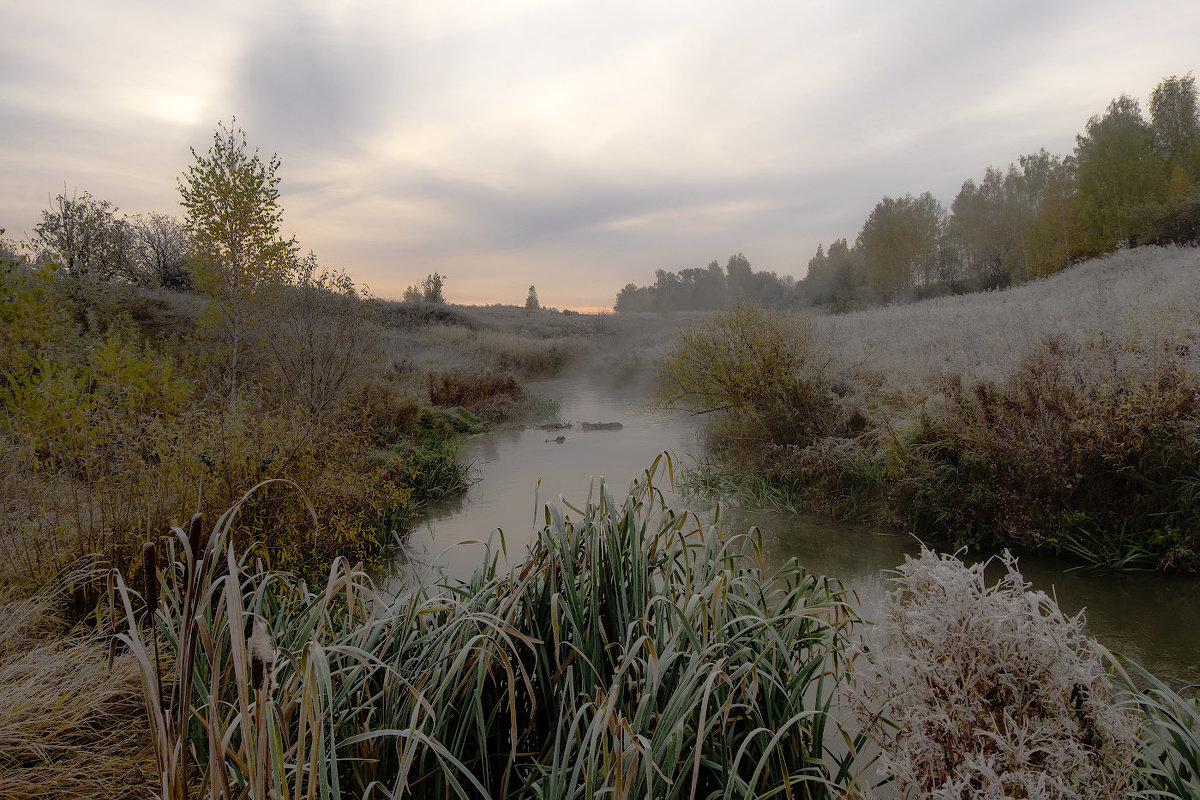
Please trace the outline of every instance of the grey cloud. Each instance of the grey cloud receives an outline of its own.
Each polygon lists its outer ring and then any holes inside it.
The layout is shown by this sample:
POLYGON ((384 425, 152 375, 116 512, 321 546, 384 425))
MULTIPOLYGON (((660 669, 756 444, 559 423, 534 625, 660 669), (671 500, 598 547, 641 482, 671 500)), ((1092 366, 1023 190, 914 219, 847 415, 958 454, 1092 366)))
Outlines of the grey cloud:
POLYGON ((1144 98, 1159 77, 1193 69, 1195 9, 1179 3, 1176 24, 1155 33, 1152 51, 1128 26, 1141 13, 1116 0, 984 3, 920 0, 894 5, 791 2, 560 4, 450 23, 430 34, 404 29, 396 6, 276 1, 184 13, 166 6, 155 16, 107 8, 81 17, 31 4, 13 10, 9 44, 0 54, 1 224, 19 232, 64 182, 133 210, 174 210, 175 180, 187 161, 187 146, 205 147, 215 121, 236 113, 252 144, 280 154, 287 224, 302 241, 387 292, 379 276, 408 270, 399 287, 435 268, 451 273, 459 291, 475 276, 530 270, 513 285, 535 283, 555 303, 550 275, 581 305, 628 280, 649 281, 655 267, 680 269, 743 250, 757 267, 799 274, 818 243, 853 236, 881 196, 930 191, 947 204, 963 181, 1041 147, 1067 153, 1087 117, 1124 90, 1144 98), (170 121, 138 106, 138 91, 194 88, 199 111, 170 121), (152 49, 144 60, 115 58, 115 49, 163 39, 164 26, 178 33, 177 47, 204 56, 174 64, 172 48, 152 49), (176 66, 165 80, 144 80, 146 65, 176 66), (96 97, 96 87, 127 90, 96 97))
POLYGON ((300 9, 292 9, 280 22, 264 29, 245 45, 231 89, 232 111, 252 121, 255 137, 271 143, 271 149, 295 154, 336 151, 354 152, 359 136, 373 128, 382 119, 397 90, 395 70, 383 41, 368 27, 369 21, 352 31, 333 31, 300 9))
POLYGON ((788 200, 793 181, 781 175, 761 175, 727 179, 697 178, 670 180, 640 180, 635 176, 614 176, 606 180, 579 174, 561 175, 550 181, 540 181, 501 190, 476 182, 430 174, 393 176, 372 188, 379 196, 409 196, 435 200, 459 226, 460 239, 463 233, 472 244, 516 248, 547 240, 568 239, 583 232, 604 228, 649 214, 687 211, 713 204, 744 202, 760 202, 770 205, 788 200))

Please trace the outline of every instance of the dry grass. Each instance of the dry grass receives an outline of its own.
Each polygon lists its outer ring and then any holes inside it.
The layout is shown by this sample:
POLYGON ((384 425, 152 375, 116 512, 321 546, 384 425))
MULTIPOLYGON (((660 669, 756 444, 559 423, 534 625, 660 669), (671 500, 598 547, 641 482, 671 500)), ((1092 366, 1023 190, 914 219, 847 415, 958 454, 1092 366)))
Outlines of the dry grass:
POLYGON ((516 405, 526 398, 525 391, 512 375, 488 372, 472 374, 457 371, 446 373, 431 373, 428 377, 428 397, 433 405, 448 408, 460 407, 485 420, 492 422, 503 420, 510 414, 516 405))
POLYGON ((10 800, 41 798, 151 798, 156 773, 134 659, 127 652, 116 659, 110 672, 108 661, 108 637, 82 627, 70 628, 62 613, 63 598, 60 592, 45 591, 25 599, 12 598, 0 604, 0 797, 10 800))
POLYGON ((667 317, 648 313, 580 315, 502 306, 470 307, 416 303, 379 302, 378 318, 383 326, 382 346, 385 364, 391 365, 389 376, 397 386, 415 394, 424 393, 429 374, 507 372, 521 379, 548 377, 579 367, 621 376, 650 372, 683 326, 711 315, 690 314, 667 317))
POLYGON ((1167 341, 1192 344, 1188 368, 1195 374, 1200 366, 1200 319, 1194 312, 1200 305, 1200 249, 1167 247, 1123 251, 1008 290, 939 298, 902 306, 881 307, 844 315, 815 317, 820 332, 835 348, 847 387, 860 392, 872 387, 876 396, 892 398, 906 417, 919 413, 923 400, 937 394, 947 378, 957 378, 965 385, 1007 378, 1015 374, 1044 341, 1054 340, 1068 347, 1099 341, 1127 342, 1129 351, 1145 350, 1144 369, 1154 369, 1157 343, 1167 341))

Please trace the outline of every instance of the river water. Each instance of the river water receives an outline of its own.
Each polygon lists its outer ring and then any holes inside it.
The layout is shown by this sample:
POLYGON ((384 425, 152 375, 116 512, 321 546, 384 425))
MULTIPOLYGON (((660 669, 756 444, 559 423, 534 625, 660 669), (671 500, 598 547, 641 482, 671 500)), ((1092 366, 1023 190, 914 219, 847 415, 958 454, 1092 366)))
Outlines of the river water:
MULTIPOLYGON (((467 492, 429 509, 422 524, 409 537, 393 580, 423 580, 438 572, 465 579, 474 569, 490 537, 493 549, 499 547, 498 529, 503 532, 509 562, 520 562, 537 526, 543 504, 561 499, 578 507, 585 502, 590 486, 604 480, 617 498, 664 450, 673 453, 677 466, 701 449, 696 417, 646 407, 644 390, 637 386, 594 382, 579 378, 542 382, 533 390, 561 401, 560 418, 573 424, 564 430, 505 429, 471 438, 465 457, 473 464, 474 483, 467 492), (583 430, 582 423, 620 423, 620 429, 583 430)), ((1152 573, 1101 573, 1068 570, 1069 563, 1027 554, 1018 562, 1022 574, 1038 588, 1053 596, 1067 614, 1085 609, 1090 635, 1110 649, 1132 657, 1175 688, 1200 682, 1200 578, 1152 573)), ((838 579, 857 595, 863 617, 873 618, 888 589, 888 572, 919 550, 919 542, 902 532, 841 522, 813 514, 726 508, 720 514, 727 531, 744 531, 758 525, 763 537, 765 559, 773 565, 795 556, 809 571, 838 579)), ((705 519, 712 509, 668 495, 676 508, 690 507, 705 519)))

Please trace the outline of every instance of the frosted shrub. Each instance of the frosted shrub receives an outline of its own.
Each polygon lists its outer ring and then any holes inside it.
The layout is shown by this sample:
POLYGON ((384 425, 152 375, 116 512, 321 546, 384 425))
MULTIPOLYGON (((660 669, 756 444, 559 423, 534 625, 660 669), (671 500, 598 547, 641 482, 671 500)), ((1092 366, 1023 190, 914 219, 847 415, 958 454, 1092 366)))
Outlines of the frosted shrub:
POLYGON ((1099 647, 1085 636, 1083 615, 1067 617, 1045 593, 1031 590, 1009 555, 1000 560, 1007 573, 991 586, 986 581, 983 564, 967 567, 957 558, 924 550, 900 567, 875 647, 863 651, 851 699, 858 717, 881 747, 880 770, 894 778, 901 796, 908 798, 1002 798, 1119 797, 1126 794, 1135 758, 1136 721, 1114 705, 1099 647))

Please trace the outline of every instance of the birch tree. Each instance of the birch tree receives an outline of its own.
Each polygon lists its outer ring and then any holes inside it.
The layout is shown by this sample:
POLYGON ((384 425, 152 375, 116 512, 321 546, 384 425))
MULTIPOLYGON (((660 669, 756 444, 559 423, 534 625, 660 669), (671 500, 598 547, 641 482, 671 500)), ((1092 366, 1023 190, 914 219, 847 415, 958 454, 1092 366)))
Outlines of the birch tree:
POLYGON ((279 204, 278 155, 263 159, 257 149, 250 153, 243 130, 219 124, 206 154, 190 149, 195 163, 188 168, 178 185, 185 214, 185 224, 194 254, 194 270, 198 288, 212 299, 217 323, 228 349, 226 369, 231 398, 236 395, 240 362, 255 315, 257 295, 264 290, 287 283, 296 262, 297 246, 295 240, 281 237, 282 208, 279 204))
POLYGON ((1135 217, 1140 207, 1153 200, 1162 182, 1163 164, 1154 154, 1154 130, 1143 118, 1137 101, 1124 95, 1111 102, 1105 115, 1092 117, 1087 124, 1085 134, 1077 136, 1078 189, 1086 252, 1096 254, 1107 252, 1132 239, 1136 233, 1135 217))

